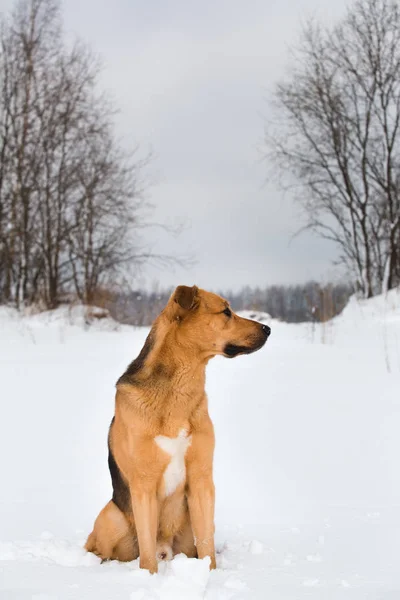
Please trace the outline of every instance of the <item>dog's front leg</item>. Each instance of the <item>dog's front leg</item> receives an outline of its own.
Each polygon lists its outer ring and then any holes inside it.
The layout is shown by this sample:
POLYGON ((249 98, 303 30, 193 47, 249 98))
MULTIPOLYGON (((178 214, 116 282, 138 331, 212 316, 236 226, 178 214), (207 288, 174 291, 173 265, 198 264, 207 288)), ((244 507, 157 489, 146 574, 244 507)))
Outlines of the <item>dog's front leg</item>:
POLYGON ((158 569, 156 557, 156 547, 158 510, 157 501, 156 490, 144 491, 137 491, 137 483, 135 489, 131 489, 132 504, 136 528, 138 537, 140 560, 140 568, 147 569, 152 573, 156 573, 158 569))
POLYGON ((188 487, 188 503, 191 522, 195 543, 199 559, 209 556, 211 560, 210 569, 215 569, 216 565, 214 539, 214 516, 215 490, 212 476, 207 477, 193 478, 188 487))

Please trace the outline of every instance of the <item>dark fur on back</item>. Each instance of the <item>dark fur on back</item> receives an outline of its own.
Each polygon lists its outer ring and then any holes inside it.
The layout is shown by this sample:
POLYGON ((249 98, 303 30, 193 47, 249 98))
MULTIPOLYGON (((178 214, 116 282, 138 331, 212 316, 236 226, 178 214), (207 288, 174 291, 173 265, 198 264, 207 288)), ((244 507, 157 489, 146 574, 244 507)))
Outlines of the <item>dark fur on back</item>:
POLYGON ((131 497, 128 485, 123 476, 115 460, 110 443, 110 436, 115 417, 113 417, 110 425, 108 439, 108 448, 109 452, 108 457, 108 462, 111 478, 112 479, 113 493, 112 500, 121 511, 126 514, 132 513, 131 497))
POLYGON ((154 346, 156 335, 154 326, 149 333, 147 337, 144 345, 136 359, 128 366, 125 372, 119 379, 117 382, 117 385, 122 383, 133 383, 136 375, 143 367, 146 359, 150 352, 154 346))
MULTIPOLYGON (((123 513, 127 514, 132 513, 131 497, 128 485, 123 476, 117 464, 111 448, 111 433, 115 417, 113 417, 110 425, 108 439, 108 463, 112 481, 113 489, 113 495, 112 500, 123 513)), ((127 383, 131 384, 135 383, 135 375, 143 368, 146 359, 154 346, 155 338, 155 331, 154 328, 149 332, 144 345, 136 359, 128 366, 124 374, 117 380, 117 385, 127 383)))

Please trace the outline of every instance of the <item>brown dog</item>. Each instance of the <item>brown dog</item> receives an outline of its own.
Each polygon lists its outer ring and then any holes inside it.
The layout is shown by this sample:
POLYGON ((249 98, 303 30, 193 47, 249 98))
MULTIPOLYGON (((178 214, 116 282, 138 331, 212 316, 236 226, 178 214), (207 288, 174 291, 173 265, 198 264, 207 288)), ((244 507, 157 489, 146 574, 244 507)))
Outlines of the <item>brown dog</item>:
POLYGON ((269 326, 242 318, 232 312, 227 301, 216 295, 194 287, 179 286, 155 322, 139 355, 129 366, 117 383, 115 414, 109 430, 109 465, 113 487, 113 498, 99 514, 85 547, 105 559, 132 560, 140 556, 140 567, 156 573, 158 560, 171 559, 173 555, 182 552, 191 557, 211 557, 211 568, 215 568, 214 529, 214 494, 213 469, 214 433, 208 410, 205 389, 205 368, 210 358, 219 355, 230 357, 253 352, 261 348, 270 334, 269 326))

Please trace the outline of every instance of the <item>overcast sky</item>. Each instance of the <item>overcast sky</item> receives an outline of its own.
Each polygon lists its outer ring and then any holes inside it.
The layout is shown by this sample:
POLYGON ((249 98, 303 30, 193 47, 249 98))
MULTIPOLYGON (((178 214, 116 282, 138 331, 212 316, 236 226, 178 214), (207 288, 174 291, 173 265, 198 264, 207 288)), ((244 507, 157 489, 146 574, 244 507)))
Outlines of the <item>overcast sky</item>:
POLYGON ((346 2, 342 0, 201 0, 63 0, 64 18, 67 31, 84 39, 102 58, 104 65, 102 84, 112 93, 121 112, 118 118, 118 131, 131 144, 139 143, 144 153, 151 147, 155 154, 149 173, 159 182, 150 190, 151 200, 156 206, 155 220, 171 223, 185 221, 187 228, 178 238, 160 234, 158 230, 146 232, 154 251, 169 254, 193 254, 198 262, 188 270, 147 269, 146 282, 150 285, 157 279, 163 285, 194 283, 206 288, 237 288, 247 283, 260 285, 303 281, 310 278, 327 280, 337 272, 331 265, 335 250, 327 243, 307 234, 289 241, 301 222, 301 214, 297 205, 271 184, 264 185, 267 170, 261 159, 260 151, 267 108, 265 100, 288 61, 287 47, 296 39, 302 21, 312 14, 325 21, 332 21, 344 13, 346 2))

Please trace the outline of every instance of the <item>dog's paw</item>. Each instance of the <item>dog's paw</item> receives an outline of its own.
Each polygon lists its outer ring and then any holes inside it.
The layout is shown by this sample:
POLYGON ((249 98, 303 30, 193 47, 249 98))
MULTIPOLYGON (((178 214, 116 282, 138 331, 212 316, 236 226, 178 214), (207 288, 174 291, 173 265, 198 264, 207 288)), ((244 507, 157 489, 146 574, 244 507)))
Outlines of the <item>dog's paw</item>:
POLYGON ((172 548, 170 544, 166 542, 162 542, 157 544, 156 554, 156 558, 158 562, 163 561, 168 561, 172 560, 173 556, 173 553, 172 548))

